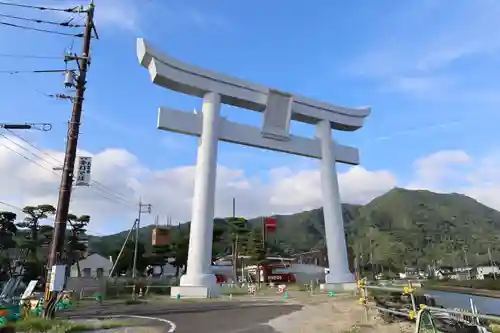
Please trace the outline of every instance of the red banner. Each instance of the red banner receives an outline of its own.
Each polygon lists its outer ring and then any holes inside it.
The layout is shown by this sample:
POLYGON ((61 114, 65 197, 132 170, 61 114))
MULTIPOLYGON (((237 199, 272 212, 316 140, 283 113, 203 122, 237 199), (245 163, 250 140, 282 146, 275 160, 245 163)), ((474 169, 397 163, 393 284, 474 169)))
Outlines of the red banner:
POLYGON ((277 219, 273 217, 266 217, 265 220, 265 227, 268 232, 272 232, 276 231, 277 225, 277 219))

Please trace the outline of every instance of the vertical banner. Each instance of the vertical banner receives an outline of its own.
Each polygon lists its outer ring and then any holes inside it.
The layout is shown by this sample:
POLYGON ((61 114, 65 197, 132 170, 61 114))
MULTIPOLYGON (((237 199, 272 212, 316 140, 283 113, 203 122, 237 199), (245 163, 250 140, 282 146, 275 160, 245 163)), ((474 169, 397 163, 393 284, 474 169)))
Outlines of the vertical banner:
POLYGON ((79 159, 78 172, 76 177, 75 186, 90 186, 91 176, 91 171, 92 157, 79 157, 79 159))

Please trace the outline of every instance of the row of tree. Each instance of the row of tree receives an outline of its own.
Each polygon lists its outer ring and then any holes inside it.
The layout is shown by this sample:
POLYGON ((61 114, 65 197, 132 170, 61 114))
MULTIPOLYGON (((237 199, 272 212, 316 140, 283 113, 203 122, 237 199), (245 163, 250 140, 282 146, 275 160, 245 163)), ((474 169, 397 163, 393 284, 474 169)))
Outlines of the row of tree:
MULTIPOLYGON (((57 210, 51 205, 25 206, 22 211, 26 215, 20 222, 16 213, 6 211, 0 212, 0 280, 5 280, 14 274, 22 274, 26 280, 37 279, 44 279, 46 272, 46 264, 48 260, 49 247, 52 240, 53 227, 50 223, 57 210)), ((267 254, 271 249, 265 243, 261 230, 251 227, 245 219, 232 217, 224 219, 216 219, 214 224, 213 237, 213 260, 223 256, 233 255, 233 262, 237 262, 238 256, 243 255, 251 258, 246 262, 263 263, 267 254)), ((147 273, 147 267, 152 265, 163 266, 168 262, 177 268, 177 276, 186 269, 189 245, 189 224, 185 224, 178 228, 172 228, 171 240, 168 244, 157 246, 151 246, 139 240, 137 248, 138 261, 136 266, 139 275, 147 273)), ((93 248, 88 249, 89 239, 87 228, 90 222, 90 216, 86 215, 78 216, 70 214, 67 221, 67 231, 65 241, 64 259, 69 269, 75 264, 80 277, 79 261, 93 248)), ((132 274, 135 245, 135 239, 130 239, 125 245, 114 271, 115 275, 128 275, 132 274)), ((117 260, 123 242, 106 245, 100 249, 99 254, 117 260)), ((235 272, 238 267, 234 266, 235 272)))
MULTIPOLYGON (((251 258, 246 262, 262 263, 265 259, 267 250, 263 240, 261 231, 250 226, 245 219, 232 217, 224 219, 216 219, 213 232, 213 241, 212 258, 214 261, 218 258, 232 254, 234 262, 237 262, 236 258, 240 255, 244 255, 251 258)), ((187 224, 180 228, 171 229, 171 239, 169 243, 164 245, 159 245, 150 247, 142 242, 138 242, 137 255, 141 260, 137 262, 137 267, 138 275, 147 271, 147 266, 163 266, 168 262, 176 268, 176 275, 179 276, 187 267, 187 261, 189 245, 189 225, 187 224)), ((114 275, 130 275, 133 269, 133 261, 135 246, 135 239, 130 239, 125 246, 121 256, 118 260, 114 271, 114 275)), ((103 255, 118 258, 121 246, 109 246, 100 253, 103 255)), ((233 269, 237 269, 236 264, 233 269)))
MULTIPOLYGON (((28 280, 45 277, 49 246, 52 239, 53 227, 43 223, 56 214, 56 209, 50 205, 39 205, 37 206, 26 206, 22 210, 26 217, 20 222, 16 213, 6 211, 0 212, 0 280, 5 280, 15 274, 22 274, 28 280)), ((68 220, 68 233, 66 239, 64 258, 68 265, 79 262, 86 250, 86 228, 91 218, 87 215, 77 216, 69 213, 68 220)))

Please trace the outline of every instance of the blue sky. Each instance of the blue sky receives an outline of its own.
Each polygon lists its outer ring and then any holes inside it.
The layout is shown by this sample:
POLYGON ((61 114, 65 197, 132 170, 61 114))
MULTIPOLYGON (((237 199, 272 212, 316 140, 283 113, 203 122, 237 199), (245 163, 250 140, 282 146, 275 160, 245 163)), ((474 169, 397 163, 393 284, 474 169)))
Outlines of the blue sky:
MULTIPOLYGON (((259 83, 341 105, 356 107, 369 105, 373 108, 364 128, 357 132, 335 134, 340 142, 360 147, 363 168, 389 170, 404 182, 411 181, 414 160, 442 150, 462 150, 473 156, 482 156, 496 150, 497 145, 494 134, 498 126, 500 37, 497 33, 500 2, 489 0, 408 0, 297 1, 165 0, 96 0, 97 23, 100 39, 93 42, 93 57, 89 75, 80 147, 95 153, 109 147, 124 148, 136 155, 140 162, 153 170, 194 164, 196 142, 194 138, 160 132, 155 129, 157 108, 162 105, 187 110, 199 107, 200 100, 155 87, 150 81, 147 71, 138 64, 135 49, 135 37, 144 37, 157 48, 184 61, 259 83)), ((57 74, 0 74, 0 121, 40 121, 54 123, 53 131, 46 133, 28 133, 26 137, 49 149, 62 151, 71 107, 68 102, 54 100, 42 95, 64 92, 62 75, 57 74)), ((0 54, 22 54, 59 57, 73 42, 74 52, 80 52, 81 40, 0 26, 0 54)), ((264 170, 276 167, 307 168, 308 160, 222 143, 219 162, 225 166, 244 169, 250 177, 264 170)), ((0 57, 0 70, 64 69, 64 63, 56 59, 21 59, 0 57)), ((259 125, 261 114, 226 107, 222 112, 233 120, 259 125)), ((0 6, 0 13, 61 20, 63 16, 0 6)), ((294 134, 311 136, 314 130, 308 126, 293 124, 294 134)), ((46 0, 43 5, 57 7, 68 6, 65 0, 46 0)), ((40 5, 41 1, 25 0, 25 3, 40 5)), ((4 22, 23 23, 2 18, 4 22)))

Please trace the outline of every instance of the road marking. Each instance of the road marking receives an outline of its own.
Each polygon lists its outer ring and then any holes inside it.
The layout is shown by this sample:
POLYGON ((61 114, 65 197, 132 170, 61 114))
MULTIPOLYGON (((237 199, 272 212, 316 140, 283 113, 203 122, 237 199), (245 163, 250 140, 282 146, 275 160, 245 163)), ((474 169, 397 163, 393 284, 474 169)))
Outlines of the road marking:
POLYGON ((155 317, 144 316, 136 315, 111 315, 108 317, 112 317, 133 318, 142 319, 158 321, 165 323, 170 325, 170 329, 166 332, 168 333, 172 333, 175 332, 176 328, 176 324, 173 322, 169 320, 161 318, 155 317))

